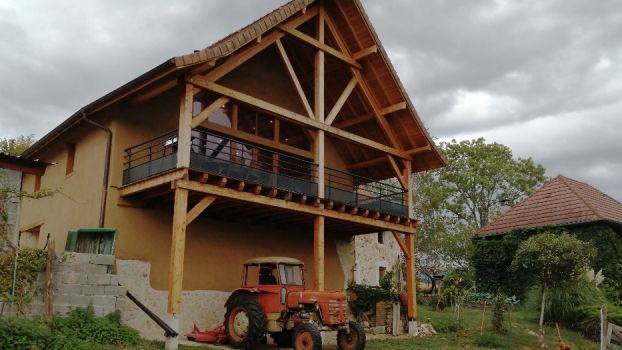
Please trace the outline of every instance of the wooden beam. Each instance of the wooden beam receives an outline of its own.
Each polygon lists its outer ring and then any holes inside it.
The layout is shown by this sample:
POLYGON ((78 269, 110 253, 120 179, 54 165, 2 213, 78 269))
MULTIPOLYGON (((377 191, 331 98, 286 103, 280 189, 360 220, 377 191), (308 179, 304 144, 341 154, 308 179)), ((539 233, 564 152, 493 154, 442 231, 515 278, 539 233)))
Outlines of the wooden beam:
POLYGON ((371 106, 375 117, 382 130, 392 146, 397 149, 400 149, 399 144, 390 126, 383 113, 379 107, 369 87, 366 82, 363 78, 360 71, 354 69, 350 69, 351 73, 359 79, 359 83, 361 87, 361 90, 371 106))
POLYGON ((254 187, 253 188, 250 192, 251 193, 254 195, 260 195, 260 194, 262 190, 262 186, 260 185, 258 185, 254 187))
POLYGON ((287 25, 277 25, 276 28, 299 39, 304 42, 327 53, 336 58, 350 65, 354 68, 359 70, 363 68, 358 62, 348 55, 340 52, 325 44, 287 25))
POLYGON ((429 144, 428 146, 425 146, 413 149, 406 152, 407 153, 410 155, 417 154, 423 152, 432 150, 432 148, 429 144))
POLYGON ((204 184, 205 183, 206 183, 209 177, 210 176, 206 173, 202 173, 200 177, 199 182, 204 184))
POLYGON ((191 126, 192 128, 196 128, 200 124, 206 120, 214 113, 224 106, 230 99, 226 97, 221 97, 211 104, 192 119, 191 126))
POLYGON ((334 120, 337 116, 340 111, 353 90, 356 86, 358 81, 357 77, 353 77, 346 87, 341 95, 336 102, 334 106, 328 116, 327 116, 324 124, 331 125, 334 120))
MULTIPOLYGON (((219 79, 255 55, 274 43, 285 35, 285 33, 278 31, 274 31, 266 37, 263 37, 259 43, 238 54, 229 56, 226 62, 215 68, 204 76, 208 81, 213 82, 219 79)), ((310 9, 300 16, 289 21, 287 24, 290 28, 295 28, 318 14, 318 9, 315 7, 310 9)))
POLYGON ((320 8, 320 13, 322 13, 324 17, 325 24, 327 25, 329 30, 334 38, 336 42, 338 47, 342 53, 347 54, 348 52, 347 48, 344 42, 339 33, 339 31, 334 23, 331 18, 326 11, 324 7, 320 8))
POLYGON ((412 159, 406 152, 365 138, 348 132, 301 115, 283 108, 223 86, 209 82, 199 76, 190 77, 190 82, 198 86, 231 98, 238 101, 251 105, 280 117, 284 117, 288 120, 300 125, 317 130, 322 130, 337 138, 357 144, 386 153, 394 155, 408 160, 412 159))
POLYGON ((189 211, 187 215, 186 224, 188 226, 195 219, 209 206, 218 198, 215 196, 206 196, 189 211))
POLYGON ((407 313, 409 320, 416 321, 417 317, 416 290, 416 282, 415 249, 415 234, 411 233, 406 235, 406 248, 408 249, 410 257, 406 260, 407 274, 407 284, 406 288, 407 290, 408 308, 407 313))
POLYGON ((167 81, 156 86, 142 93, 136 97, 128 101, 128 104, 135 105, 150 99, 178 85, 178 79, 167 81))
POLYGON ((172 237, 169 274, 168 297, 168 314, 176 314, 180 313, 181 307, 181 300, 184 265, 185 241, 186 237, 188 194, 188 190, 179 188, 175 192, 175 199, 173 221, 172 237))
MULTIPOLYGON (((401 232, 412 233, 417 232, 415 228, 395 224, 374 219, 370 217, 357 216, 326 209, 309 205, 301 204, 296 202, 279 200, 256 195, 246 192, 241 192, 230 189, 207 184, 200 184, 199 182, 187 180, 177 180, 176 183, 177 188, 184 188, 194 192, 203 193, 229 199, 237 200, 264 206, 304 213, 314 215, 321 215, 332 219, 336 219, 368 226, 375 229, 400 231, 401 232)), ((381 213, 375 212, 374 217, 379 217, 381 213)))
POLYGON ((405 101, 400 103, 396 104, 381 109, 381 113, 382 115, 386 115, 392 113, 403 110, 405 110, 407 106, 405 101))
POLYGON ((406 200, 408 211, 407 217, 410 219, 414 219, 413 196, 412 190, 413 190, 412 167, 412 161, 405 161, 405 167, 403 176, 407 186, 404 187, 406 190, 405 196, 407 196, 406 200))
POLYGON ((369 216, 370 210, 368 209, 364 209, 359 215, 362 217, 367 218, 369 216))
MULTIPOLYGON (((373 113, 368 113, 342 122, 334 125, 338 128, 341 129, 347 128, 366 121, 374 119, 375 117, 373 113)), ((403 104, 405 109, 405 103, 398 104, 381 109, 381 113, 384 115, 397 111, 403 104)))
POLYGON ((324 252, 325 246, 324 233, 325 223, 324 216, 319 215, 314 218, 314 290, 319 291, 324 291, 324 278, 325 256, 324 252))
POLYGON ((352 215, 357 215, 359 209, 358 207, 354 207, 352 208, 347 212, 352 215))
POLYGON ((17 158, 17 159, 13 158, 9 158, 5 159, 4 157, 0 159, 0 168, 12 170, 34 175, 39 176, 44 176, 47 166, 42 164, 41 165, 37 165, 25 164, 31 162, 27 161, 17 158), (23 162, 24 164, 19 164, 23 162))
POLYGON ((404 189, 408 189, 408 184, 406 179, 403 176, 402 172, 398 166, 395 160, 391 155, 387 155, 387 159, 389 160, 389 163, 395 175, 400 183, 404 189))
POLYGON ((352 57, 353 59, 357 60, 357 61, 366 57, 370 55, 378 52, 378 48, 377 45, 374 45, 367 48, 353 54, 352 57))
POLYGON ((194 86, 189 83, 185 83, 183 79, 180 79, 181 91, 178 137, 177 148, 177 168, 188 167, 190 166, 191 143, 191 135, 192 131, 191 128, 193 112, 193 108, 194 94, 193 95, 194 86))
MULTIPOLYGON (((318 50, 315 56, 314 66, 315 76, 314 84, 315 120, 320 123, 324 124, 325 120, 325 54, 323 50, 318 50)), ((325 139, 324 130, 317 130, 313 136, 314 158, 314 163, 318 164, 316 180, 318 184, 318 197, 324 198, 325 194, 325 139)), ((324 12, 320 10, 318 18, 318 23, 316 31, 316 35, 320 44, 324 43, 325 37, 324 16, 324 12)), ((318 6, 322 9, 322 2, 318 6)))
POLYGON ((192 75, 201 74, 206 71, 213 68, 216 64, 216 60, 212 60, 204 63, 189 71, 188 74, 192 75))
POLYGON ((167 183, 170 183, 175 180, 189 177, 188 176, 188 169, 178 169, 171 172, 157 175, 151 177, 138 182, 126 185, 118 189, 119 195, 121 197, 132 195, 167 183))
POLYGON ((201 126, 218 133, 233 137, 239 139, 244 140, 263 146, 287 153, 310 159, 314 159, 314 153, 307 151, 278 142, 264 138, 231 128, 207 121, 206 121, 201 124, 201 126))
POLYGON ((287 54, 280 40, 276 40, 276 44, 279 52, 281 56, 283 62, 286 67, 288 74, 298 93, 299 98, 303 105, 309 117, 315 119, 314 113, 309 103, 305 93, 297 76, 295 72, 287 54))
POLYGON ((389 161, 387 156, 382 156, 384 157, 377 158, 370 160, 354 164, 347 166, 348 171, 349 170, 354 170, 382 163, 389 161))
POLYGON ((402 238, 400 233, 396 231, 391 231, 396 241, 400 247, 406 259, 411 259, 410 250, 409 250, 407 245, 402 238))

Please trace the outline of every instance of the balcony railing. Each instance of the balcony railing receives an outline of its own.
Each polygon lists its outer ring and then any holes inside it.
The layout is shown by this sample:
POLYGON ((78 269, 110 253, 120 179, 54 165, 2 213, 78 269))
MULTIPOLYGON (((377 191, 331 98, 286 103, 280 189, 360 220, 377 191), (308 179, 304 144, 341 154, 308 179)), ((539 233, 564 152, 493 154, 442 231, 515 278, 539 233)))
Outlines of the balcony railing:
MULTIPOLYGON (((193 129, 191 149, 190 168, 226 177, 301 194, 318 196, 318 186, 317 181, 318 165, 312 162, 270 149, 250 144, 246 142, 201 130, 193 129)), ((336 202, 407 217, 407 207, 405 201, 405 190, 386 182, 380 182, 334 169, 325 167, 325 198, 336 202)), ((175 130, 125 150, 126 158, 123 180, 124 185, 176 168, 177 154, 177 131, 175 130)))
POLYGON ((325 192, 325 198, 339 202, 369 209, 406 217, 408 216, 408 210, 405 195, 406 191, 402 188, 391 184, 386 181, 377 181, 349 173, 326 167, 325 170, 325 179, 326 183, 325 192))

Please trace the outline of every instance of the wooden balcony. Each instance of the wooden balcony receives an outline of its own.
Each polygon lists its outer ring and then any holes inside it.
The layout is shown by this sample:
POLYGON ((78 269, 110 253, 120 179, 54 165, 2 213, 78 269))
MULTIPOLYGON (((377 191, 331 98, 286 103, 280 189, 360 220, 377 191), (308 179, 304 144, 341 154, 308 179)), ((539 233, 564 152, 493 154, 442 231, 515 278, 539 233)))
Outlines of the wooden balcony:
POLYGON ((318 165, 308 160, 207 131, 193 129, 189 168, 177 168, 177 132, 172 131, 126 150, 126 167, 123 178, 123 185, 120 189, 120 205, 145 206, 168 205, 174 203, 174 188, 183 188, 191 191, 188 200, 190 204, 199 203, 207 195, 218 197, 200 215, 207 218, 247 223, 255 225, 271 225, 277 228, 313 233, 314 216, 323 215, 326 219, 326 234, 338 237, 346 237, 385 230, 409 232, 417 222, 408 218, 405 200, 405 190, 387 183, 375 181, 331 168, 325 168, 325 194, 323 198, 318 197, 318 165))

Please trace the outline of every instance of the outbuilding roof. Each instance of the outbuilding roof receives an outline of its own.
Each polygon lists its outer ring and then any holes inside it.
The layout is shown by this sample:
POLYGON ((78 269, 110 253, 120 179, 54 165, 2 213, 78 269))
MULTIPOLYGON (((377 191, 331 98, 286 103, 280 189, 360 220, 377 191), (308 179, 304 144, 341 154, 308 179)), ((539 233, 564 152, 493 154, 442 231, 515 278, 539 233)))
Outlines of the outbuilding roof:
POLYGON ((605 220, 622 224, 622 204, 609 196, 586 183, 581 182, 559 175, 495 220, 484 227, 479 232, 480 236, 505 233, 517 228, 550 225, 560 225, 605 220))

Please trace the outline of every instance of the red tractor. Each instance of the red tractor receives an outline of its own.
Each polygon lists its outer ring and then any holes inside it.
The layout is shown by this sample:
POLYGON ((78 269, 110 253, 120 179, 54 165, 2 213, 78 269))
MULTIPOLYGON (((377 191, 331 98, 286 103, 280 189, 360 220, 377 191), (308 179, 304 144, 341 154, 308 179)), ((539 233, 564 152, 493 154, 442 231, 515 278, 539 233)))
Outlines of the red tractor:
POLYGON ((292 347, 297 350, 319 350, 323 347, 320 331, 337 331, 337 343, 340 350, 364 350, 366 339, 364 331, 359 323, 347 320, 346 315, 347 298, 344 294, 337 292, 305 291, 303 262, 295 259, 280 257, 267 257, 248 260, 244 265, 243 285, 234 291, 226 302, 225 331, 229 344, 238 349, 252 349, 266 339, 266 335, 270 334, 276 344, 281 347, 292 347))

